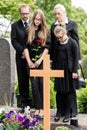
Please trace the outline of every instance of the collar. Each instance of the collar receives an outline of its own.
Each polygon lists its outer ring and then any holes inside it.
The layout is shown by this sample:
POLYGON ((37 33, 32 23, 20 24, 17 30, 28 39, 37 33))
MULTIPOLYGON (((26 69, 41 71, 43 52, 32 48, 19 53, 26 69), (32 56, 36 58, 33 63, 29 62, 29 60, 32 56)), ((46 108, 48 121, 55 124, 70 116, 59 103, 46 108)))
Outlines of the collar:
POLYGON ((29 19, 26 21, 22 20, 23 25, 25 22, 29 23, 29 19))
MULTIPOLYGON (((69 24, 67 23, 69 22, 67 17, 66 16, 65 23, 65 24, 69 24)), ((58 21, 58 19, 54 24, 54 25, 58 25, 59 24, 58 21)))

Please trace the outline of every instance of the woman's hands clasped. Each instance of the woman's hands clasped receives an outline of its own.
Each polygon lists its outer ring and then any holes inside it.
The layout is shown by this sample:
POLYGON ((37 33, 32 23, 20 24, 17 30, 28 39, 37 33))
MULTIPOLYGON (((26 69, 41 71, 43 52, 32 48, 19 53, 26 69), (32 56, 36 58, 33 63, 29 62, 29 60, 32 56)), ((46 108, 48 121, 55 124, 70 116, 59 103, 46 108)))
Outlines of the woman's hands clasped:
POLYGON ((43 60, 39 59, 33 64, 35 64, 35 68, 38 68, 42 61, 43 60))
POLYGON ((30 59, 28 66, 29 64, 29 68, 38 68, 42 61, 43 60, 38 59, 34 64, 30 59))

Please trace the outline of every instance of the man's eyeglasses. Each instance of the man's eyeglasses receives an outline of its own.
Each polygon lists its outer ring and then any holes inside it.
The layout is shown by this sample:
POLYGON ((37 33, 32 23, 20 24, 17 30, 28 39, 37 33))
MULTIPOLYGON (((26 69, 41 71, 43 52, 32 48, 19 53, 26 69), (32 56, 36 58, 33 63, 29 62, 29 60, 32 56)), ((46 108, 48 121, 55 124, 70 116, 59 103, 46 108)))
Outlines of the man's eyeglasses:
POLYGON ((28 15, 30 13, 19 13, 22 15, 28 15))

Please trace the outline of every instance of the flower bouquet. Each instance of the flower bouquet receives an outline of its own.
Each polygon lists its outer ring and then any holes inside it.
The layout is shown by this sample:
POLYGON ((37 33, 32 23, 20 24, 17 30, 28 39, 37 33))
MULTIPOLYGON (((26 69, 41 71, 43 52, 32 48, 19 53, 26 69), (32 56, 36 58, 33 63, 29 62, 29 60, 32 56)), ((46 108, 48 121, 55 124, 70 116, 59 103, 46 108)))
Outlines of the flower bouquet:
POLYGON ((2 111, 0 115, 0 123, 2 124, 3 128, 3 130, 44 130, 43 127, 43 125, 39 123, 40 122, 36 119, 38 118, 33 117, 33 116, 30 112, 30 107, 29 106, 25 108, 25 110, 24 114, 20 113, 15 110, 11 110, 8 112, 2 111))

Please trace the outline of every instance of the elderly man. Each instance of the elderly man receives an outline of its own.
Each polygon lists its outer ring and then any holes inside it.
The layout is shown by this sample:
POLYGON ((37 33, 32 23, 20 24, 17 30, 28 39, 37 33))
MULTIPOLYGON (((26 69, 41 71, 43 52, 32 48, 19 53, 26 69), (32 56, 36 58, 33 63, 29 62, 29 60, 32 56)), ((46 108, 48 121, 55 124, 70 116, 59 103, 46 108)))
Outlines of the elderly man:
POLYGON ((64 26, 66 28, 68 36, 72 37, 75 41, 76 40, 77 43, 79 48, 79 64, 81 61, 80 51, 79 42, 78 31, 77 27, 77 23, 74 21, 68 18, 67 16, 65 7, 61 4, 56 4, 58 5, 55 5, 54 9, 54 13, 56 20, 51 26, 51 41, 52 45, 51 50, 51 60, 53 56, 53 54, 54 50, 53 52, 54 47, 52 46, 54 46, 54 42, 56 39, 55 35, 54 34, 54 29, 57 25, 64 26))

